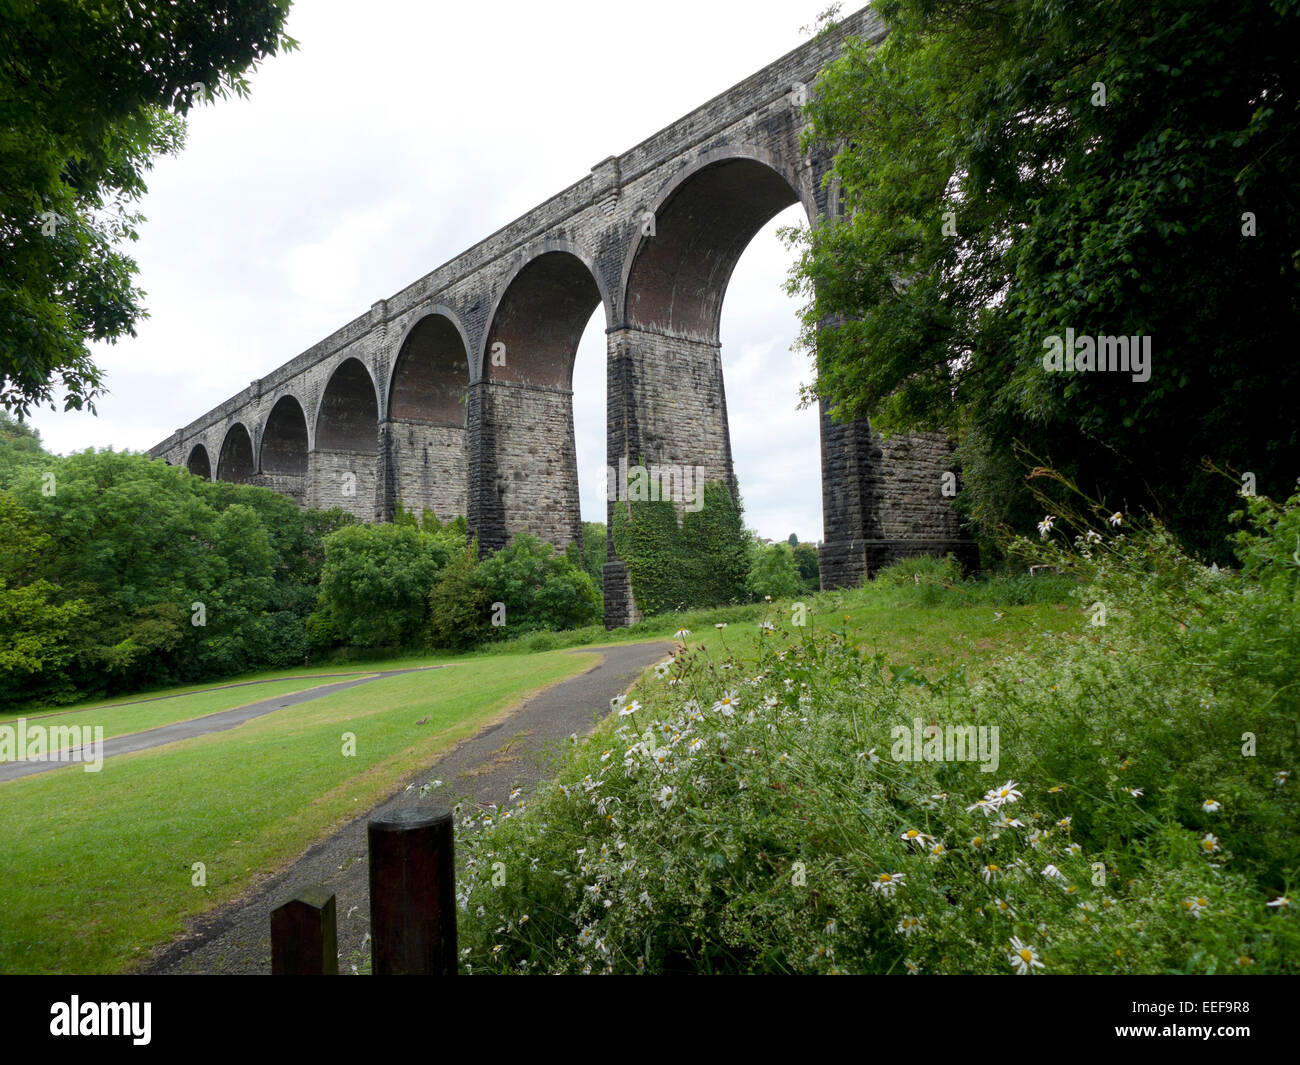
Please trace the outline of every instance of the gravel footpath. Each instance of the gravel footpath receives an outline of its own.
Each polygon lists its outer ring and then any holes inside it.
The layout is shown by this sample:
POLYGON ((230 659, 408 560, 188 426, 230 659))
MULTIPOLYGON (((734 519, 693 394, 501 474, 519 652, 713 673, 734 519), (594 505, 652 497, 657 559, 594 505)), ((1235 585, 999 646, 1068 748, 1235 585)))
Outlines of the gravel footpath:
POLYGON ((411 776, 395 794, 310 849, 287 868, 266 878, 238 899, 191 922, 190 930, 176 941, 160 949, 136 971, 163 974, 270 974, 270 913, 304 886, 318 884, 335 893, 341 973, 350 973, 350 964, 360 959, 369 913, 366 825, 371 816, 420 801, 418 788, 408 792, 404 786, 440 778, 444 783, 437 793, 448 804, 462 797, 479 802, 505 804, 513 787, 534 785, 553 776, 549 750, 575 732, 585 736, 609 710, 611 697, 627 690, 641 672, 671 651, 673 644, 660 642, 578 649, 571 653, 601 653, 601 662, 582 674, 555 684, 521 704, 504 719, 487 726, 440 757, 433 765, 411 776))

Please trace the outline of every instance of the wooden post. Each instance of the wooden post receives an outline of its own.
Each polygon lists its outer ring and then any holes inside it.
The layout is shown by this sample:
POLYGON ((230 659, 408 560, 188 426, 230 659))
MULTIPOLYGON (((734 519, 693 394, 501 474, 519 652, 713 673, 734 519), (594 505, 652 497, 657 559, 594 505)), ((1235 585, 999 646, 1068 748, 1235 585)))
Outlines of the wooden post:
POLYGON ((368 828, 372 949, 372 972, 376 975, 454 975, 457 971, 457 950, 453 822, 450 810, 407 807, 370 820, 368 828))
POLYGON ((303 889, 290 901, 271 912, 272 975, 338 975, 338 959, 335 896, 317 885, 303 889))

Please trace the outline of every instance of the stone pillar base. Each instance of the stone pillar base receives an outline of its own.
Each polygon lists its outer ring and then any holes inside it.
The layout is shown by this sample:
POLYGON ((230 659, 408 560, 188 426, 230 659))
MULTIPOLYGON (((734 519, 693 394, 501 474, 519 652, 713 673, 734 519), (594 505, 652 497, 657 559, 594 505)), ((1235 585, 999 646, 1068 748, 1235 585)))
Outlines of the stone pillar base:
POLYGON ((630 583, 630 576, 625 563, 620 560, 605 563, 602 570, 604 602, 604 622, 607 630, 629 626, 642 620, 642 615, 635 603, 630 583))
POLYGON ((881 568, 905 558, 924 556, 941 557, 950 553, 956 557, 965 575, 979 569, 979 547, 973 540, 961 539, 859 539, 825 542, 819 549, 819 566, 822 590, 859 586, 881 568))

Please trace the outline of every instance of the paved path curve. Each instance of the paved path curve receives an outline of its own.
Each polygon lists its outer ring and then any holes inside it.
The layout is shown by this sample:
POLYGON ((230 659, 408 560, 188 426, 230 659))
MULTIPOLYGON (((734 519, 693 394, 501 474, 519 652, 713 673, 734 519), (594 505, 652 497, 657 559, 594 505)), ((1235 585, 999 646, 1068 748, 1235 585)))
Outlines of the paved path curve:
MULTIPOLYGON (((231 709, 145 730, 108 738, 103 741, 102 755, 105 760, 117 755, 138 751, 233 728, 257 717, 387 677, 425 670, 447 668, 441 665, 393 670, 369 674, 353 675, 355 679, 308 688, 298 692, 279 695, 231 709)), ((26 761, 0 762, 0 784, 10 780, 62 768, 82 768, 79 761, 26 761)))
MULTIPOLYGON (((258 686, 301 680, 328 679, 343 677, 365 677, 373 679, 376 670, 357 669, 352 671, 316 674, 306 674, 267 678, 259 680, 228 683, 209 687, 189 689, 184 691, 92 706, 73 706, 63 710, 45 712, 33 715, 25 715, 28 721, 69 714, 84 713, 93 710, 112 710, 122 707, 186 697, 236 688, 258 686)), ((394 670, 389 673, 404 672, 410 670, 394 670)), ((416 667, 421 668, 443 668, 439 667, 416 667)))
POLYGON ((366 824, 372 816, 420 801, 418 788, 407 793, 405 784, 421 784, 435 778, 443 780, 442 801, 448 804, 464 797, 481 803, 505 804, 513 787, 534 785, 554 775, 546 749, 575 732, 585 736, 610 709, 610 698, 626 690, 646 667, 663 658, 674 646, 670 643, 646 643, 596 648, 579 648, 570 653, 600 653, 602 662, 580 675, 558 682, 524 702, 501 721, 487 726, 440 757, 432 766, 408 778, 394 795, 313 847, 285 869, 273 875, 225 907, 197 919, 191 932, 155 953, 138 971, 165 974, 270 974, 269 914, 302 887, 316 883, 335 893, 341 973, 347 973, 352 960, 360 957, 369 914, 366 824))

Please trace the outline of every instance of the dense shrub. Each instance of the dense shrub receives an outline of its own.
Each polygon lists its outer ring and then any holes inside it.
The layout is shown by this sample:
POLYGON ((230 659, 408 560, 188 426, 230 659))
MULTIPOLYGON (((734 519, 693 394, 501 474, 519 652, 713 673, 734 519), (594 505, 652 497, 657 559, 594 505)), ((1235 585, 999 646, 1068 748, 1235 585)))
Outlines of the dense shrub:
POLYGON ((0 434, 0 470, 10 490, 0 521, 12 550, 0 549, 1 609, 13 638, 0 655, 0 703, 49 702, 228 675, 252 669, 300 665, 306 652, 306 619, 316 596, 325 534, 352 519, 341 513, 302 512, 291 500, 262 488, 206 481, 142 455, 104 451, 53 457, 32 446, 35 437, 11 430, 0 434), (34 554, 17 549, 31 538, 42 545, 34 554))
POLYGON ((483 639, 490 626, 488 607, 490 602, 486 594, 476 581, 478 566, 476 545, 467 545, 452 555, 429 594, 429 613, 428 642, 432 647, 458 651, 467 650, 483 639))
POLYGON ((480 562, 474 579, 487 604, 501 603, 504 607, 504 625, 492 626, 489 631, 494 635, 511 636, 528 631, 575 628, 592 623, 601 616, 601 598, 592 579, 581 566, 576 565, 550 545, 529 534, 518 534, 508 546, 480 562))
POLYGON ((411 524, 359 525, 338 530, 324 540, 325 558, 317 608, 312 622, 316 639, 333 639, 358 649, 412 645, 424 634, 428 622, 430 590, 450 559, 463 551, 463 538, 457 532, 425 532, 411 524))
POLYGON ((750 567, 745 586, 752 599, 796 597, 803 587, 792 549, 785 543, 766 545, 755 543, 752 549, 750 567))

